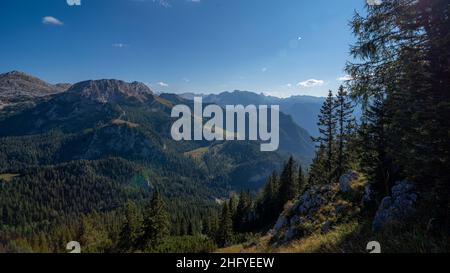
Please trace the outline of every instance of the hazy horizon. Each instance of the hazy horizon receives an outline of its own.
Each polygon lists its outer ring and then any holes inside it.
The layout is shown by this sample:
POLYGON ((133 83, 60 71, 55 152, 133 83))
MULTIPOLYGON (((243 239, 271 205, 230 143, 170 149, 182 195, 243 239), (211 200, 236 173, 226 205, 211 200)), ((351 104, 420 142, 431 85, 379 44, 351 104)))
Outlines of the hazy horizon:
MULTIPOLYGON (((218 95, 223 93, 244 92, 248 92, 253 93, 259 95, 263 95, 267 97, 273 97, 281 99, 285 99, 293 97, 305 97, 324 98, 325 96, 304 95, 300 94, 296 95, 295 94, 284 97, 275 95, 268 94, 264 92, 261 92, 257 90, 240 90, 238 89, 207 92, 194 92, 196 91, 177 92, 163 91, 163 92, 155 90, 149 85, 143 82, 140 82, 145 84, 156 94, 164 94, 162 93, 170 94, 185 95, 183 94, 206 95, 218 95)), ((52 82, 40 77, 37 75, 31 74, 25 71, 21 71, 16 69, 12 69, 14 70, 0 72, 0 74, 4 74, 14 72, 24 73, 24 74, 35 77, 46 82, 54 85, 59 84, 70 84, 72 85, 80 82, 92 80, 94 81, 101 80, 119 80, 127 82, 134 82, 135 80, 128 81, 118 78, 105 78, 91 79, 87 79, 77 82, 64 82, 58 81, 52 82)), ((141 81, 136 81, 139 82, 141 81)))

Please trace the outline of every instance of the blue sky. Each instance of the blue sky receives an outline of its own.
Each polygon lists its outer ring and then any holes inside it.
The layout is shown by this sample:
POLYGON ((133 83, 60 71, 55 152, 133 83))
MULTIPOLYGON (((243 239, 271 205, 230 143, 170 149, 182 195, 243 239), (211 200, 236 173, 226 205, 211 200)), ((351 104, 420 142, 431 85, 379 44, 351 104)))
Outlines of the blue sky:
POLYGON ((35 75, 52 83, 61 82, 73 83, 88 79, 115 78, 130 81, 141 81, 151 86, 152 90, 163 92, 182 92, 215 93, 234 90, 247 90, 285 97, 291 95, 326 95, 328 89, 335 89, 340 83, 339 78, 345 76, 343 68, 348 57, 349 46, 354 39, 347 25, 355 10, 363 10, 364 0, 161 0, 81 0, 81 5, 68 5, 67 0, 2 0, 0 11, 0 72, 19 70, 35 75))

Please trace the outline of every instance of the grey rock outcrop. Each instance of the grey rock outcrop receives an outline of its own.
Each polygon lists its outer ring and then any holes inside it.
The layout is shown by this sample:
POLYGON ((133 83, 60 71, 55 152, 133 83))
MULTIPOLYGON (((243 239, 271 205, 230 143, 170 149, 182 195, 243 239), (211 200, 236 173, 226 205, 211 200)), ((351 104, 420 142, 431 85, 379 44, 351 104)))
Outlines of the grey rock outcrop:
POLYGON ((363 197, 364 185, 357 185, 357 187, 353 187, 352 182, 359 180, 359 174, 351 171, 341 177, 340 182, 328 185, 318 185, 309 187, 303 194, 301 194, 291 207, 287 208, 281 215, 269 234, 273 236, 271 241, 275 244, 279 243, 283 244, 302 236, 306 236, 315 232, 321 232, 326 233, 331 231, 337 224, 345 222, 360 212, 361 197, 363 197), (344 194, 351 191, 352 195, 344 194))
POLYGON ((394 221, 400 221, 405 220, 413 216, 416 211, 415 206, 418 196, 418 194, 414 191, 414 187, 413 183, 407 180, 402 180, 404 181, 397 182, 393 188, 391 196, 388 196, 383 199, 372 222, 372 228, 374 231, 378 231, 382 229, 389 223, 391 223, 394 221))
POLYGON ((340 190, 345 193, 349 191, 350 189, 351 183, 359 178, 359 174, 355 172, 351 171, 343 175, 339 178, 339 182, 340 190))

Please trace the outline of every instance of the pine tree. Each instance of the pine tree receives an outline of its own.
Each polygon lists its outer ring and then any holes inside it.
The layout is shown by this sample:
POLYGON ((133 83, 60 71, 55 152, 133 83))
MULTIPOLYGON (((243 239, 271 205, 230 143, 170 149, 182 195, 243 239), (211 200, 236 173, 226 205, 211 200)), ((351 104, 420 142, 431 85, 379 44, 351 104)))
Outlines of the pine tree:
POLYGON ((208 216, 207 218, 202 220, 202 227, 201 234, 205 235, 206 236, 210 236, 211 232, 211 222, 208 216))
POLYGON ((219 225, 217 232, 216 239, 218 246, 223 247, 227 246, 231 244, 233 239, 233 223, 228 203, 226 202, 225 201, 222 210, 222 212, 219 225))
POLYGON ((372 159, 365 166, 366 173, 370 179, 374 187, 373 187, 379 195, 378 200, 385 196, 390 195, 390 190, 393 185, 395 176, 392 164, 393 164, 389 151, 390 141, 391 141, 388 137, 388 124, 389 120, 387 115, 386 100, 382 95, 376 95, 367 112, 367 131, 365 132, 368 136, 367 142, 365 145, 367 150, 372 153, 372 159))
POLYGON ((325 101, 322 107, 320 112, 318 125, 319 127, 320 137, 312 139, 319 144, 317 148, 325 149, 324 167, 323 174, 326 177, 327 183, 331 184, 336 177, 335 156, 335 146, 336 128, 337 122, 335 114, 336 105, 334 100, 332 91, 330 89, 328 96, 325 101))
POLYGON ((257 225, 262 228, 264 228, 270 225, 275 221, 278 216, 280 212, 278 206, 278 197, 279 187, 278 174, 274 171, 270 177, 269 177, 267 182, 262 191, 260 198, 258 199, 256 207, 258 220, 257 221, 257 225))
POLYGON ((143 234, 143 221, 142 216, 139 211, 135 203, 130 201, 125 205, 124 213, 125 217, 125 221, 121 229, 119 236, 119 240, 118 247, 121 252, 132 252, 136 251, 139 247, 139 240, 143 234))
POLYGON ((244 232, 248 229, 249 225, 249 214, 251 213, 252 207, 252 202, 250 194, 248 191, 241 191, 239 198, 239 201, 237 206, 235 219, 234 224, 234 230, 240 232, 244 232))
POLYGON ((337 139, 337 147, 336 170, 336 176, 339 177, 346 171, 349 166, 349 158, 347 146, 348 144, 351 132, 351 128, 353 119, 352 115, 354 106, 352 104, 343 86, 340 86, 338 93, 335 100, 336 109, 337 127, 338 132, 336 137, 337 139))
POLYGON ((188 229, 187 234, 188 235, 192 236, 195 235, 195 229, 193 224, 191 220, 188 225, 188 229))
POLYGON ((218 233, 219 225, 219 218, 217 213, 216 212, 212 212, 209 218, 209 224, 210 230, 208 236, 213 239, 215 239, 216 234, 218 233))
POLYGON ((361 139, 367 141, 370 150, 364 151, 365 165, 371 173, 380 195, 386 194, 389 190, 386 180, 395 180, 395 176, 407 176, 414 179, 420 188, 426 192, 431 207, 440 202, 439 209, 432 209, 440 215, 429 216, 447 222, 447 231, 450 217, 449 208, 450 184, 449 186, 450 150, 448 131, 450 127, 450 92, 450 54, 448 49, 450 45, 450 7, 447 0, 428 1, 390 0, 376 6, 367 6, 367 15, 355 14, 351 25, 358 42, 350 50, 356 61, 348 64, 346 70, 353 79, 350 83, 351 95, 370 107, 365 107, 365 115, 371 118, 360 131, 364 134, 361 139), (385 142, 376 146, 372 137, 379 137, 383 126, 385 142), (391 172, 386 167, 391 164, 391 172))
POLYGON ((326 150, 324 145, 320 145, 318 149, 316 149, 316 154, 310 167, 308 174, 308 185, 319 185, 326 184, 328 181, 328 176, 324 175, 326 156, 325 150, 326 150))
POLYGON ((80 243, 82 247, 82 252, 89 253, 103 253, 108 251, 112 243, 106 232, 103 228, 99 226, 99 219, 98 215, 95 211, 92 215, 88 216, 83 216, 81 223, 80 236, 80 243))
POLYGON ((236 218, 236 211, 238 203, 238 197, 236 193, 234 192, 233 191, 230 195, 229 203, 228 206, 229 212, 232 218, 233 222, 235 222, 236 218))
POLYGON ((284 166, 283 170, 280 177, 280 185, 278 195, 278 199, 279 209, 281 210, 287 202, 297 197, 298 193, 298 187, 297 180, 295 177, 295 173, 296 163, 292 156, 291 156, 284 166))
POLYGON ((297 177, 297 188, 299 193, 302 193, 303 191, 306 187, 306 181, 301 164, 299 164, 298 172, 297 177))
POLYGON ((155 191, 150 202, 147 207, 144 213, 144 233, 142 239, 145 249, 151 250, 158 246, 169 234, 170 223, 170 219, 168 214, 166 210, 166 206, 159 191, 155 191))

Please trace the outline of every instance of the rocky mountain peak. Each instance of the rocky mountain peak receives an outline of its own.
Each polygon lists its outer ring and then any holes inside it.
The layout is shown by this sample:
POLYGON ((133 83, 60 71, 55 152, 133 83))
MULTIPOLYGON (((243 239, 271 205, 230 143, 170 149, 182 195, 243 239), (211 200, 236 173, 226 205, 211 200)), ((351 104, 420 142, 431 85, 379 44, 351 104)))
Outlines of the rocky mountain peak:
POLYGON ((27 97, 39 97, 48 95, 64 91, 67 87, 67 85, 53 85, 33 76, 27 74, 23 72, 17 71, 11 71, 0 75, 0 97, 8 98, 27 97))
POLYGON ((120 80, 108 79, 103 79, 101 80, 90 80, 77 83, 70 87, 67 92, 71 94, 75 93, 79 94, 83 97, 87 98, 103 103, 114 102, 119 101, 125 98, 133 97, 137 99, 142 102, 148 99, 148 97, 153 95, 151 89, 144 84, 140 82, 136 82, 128 83, 120 80))

